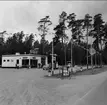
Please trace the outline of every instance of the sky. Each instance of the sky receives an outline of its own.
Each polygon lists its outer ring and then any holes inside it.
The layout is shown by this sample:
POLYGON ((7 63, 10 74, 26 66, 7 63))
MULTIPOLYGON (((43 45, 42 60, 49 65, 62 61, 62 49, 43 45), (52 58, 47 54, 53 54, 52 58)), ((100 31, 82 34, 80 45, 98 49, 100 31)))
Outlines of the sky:
MULTIPOLYGON (((17 32, 19 31, 23 31, 26 33, 37 33, 37 38, 40 39, 37 29, 38 25, 38 21, 42 18, 43 18, 48 15, 49 15, 51 20, 52 20, 53 26, 57 26, 56 25, 58 22, 58 18, 62 11, 64 11, 68 13, 68 14, 73 13, 75 13, 77 16, 77 18, 84 18, 85 14, 89 13, 89 14, 93 16, 98 13, 102 13, 103 17, 104 20, 107 21, 107 1, 0 1, 0 31, 4 31, 5 30, 9 33, 17 32)), ((53 35, 47 35, 46 38, 47 39, 51 40, 52 36, 53 35)))

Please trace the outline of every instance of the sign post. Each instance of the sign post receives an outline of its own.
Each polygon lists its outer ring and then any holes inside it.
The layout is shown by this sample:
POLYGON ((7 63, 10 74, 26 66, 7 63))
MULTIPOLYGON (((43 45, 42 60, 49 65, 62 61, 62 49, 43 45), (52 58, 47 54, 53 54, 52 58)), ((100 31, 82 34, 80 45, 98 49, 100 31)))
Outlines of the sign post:
POLYGON ((94 48, 93 49, 92 44, 90 50, 89 48, 89 53, 92 55, 94 55, 96 52, 94 48))
POLYGON ((94 48, 92 47, 92 43, 91 45, 91 49, 90 47, 89 51, 91 55, 91 65, 93 71, 93 56, 96 52, 94 48))

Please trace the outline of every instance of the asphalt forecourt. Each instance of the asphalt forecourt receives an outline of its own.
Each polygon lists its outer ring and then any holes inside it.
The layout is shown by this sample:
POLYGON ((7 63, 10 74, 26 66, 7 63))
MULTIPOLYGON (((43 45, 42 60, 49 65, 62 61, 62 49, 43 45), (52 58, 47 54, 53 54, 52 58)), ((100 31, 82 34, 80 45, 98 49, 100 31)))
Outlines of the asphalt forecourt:
MULTIPOLYGON (((80 98, 86 94, 89 90, 98 85, 105 80, 106 77, 107 79, 107 72, 100 73, 96 75, 85 75, 75 76, 70 79, 63 79, 63 80, 56 78, 46 78, 44 77, 47 73, 48 72, 41 69, 3 69, 1 70, 0 68, 0 105, 40 105, 71 105, 77 101, 80 98)), ((105 69, 107 68, 103 68, 101 69, 105 69)))

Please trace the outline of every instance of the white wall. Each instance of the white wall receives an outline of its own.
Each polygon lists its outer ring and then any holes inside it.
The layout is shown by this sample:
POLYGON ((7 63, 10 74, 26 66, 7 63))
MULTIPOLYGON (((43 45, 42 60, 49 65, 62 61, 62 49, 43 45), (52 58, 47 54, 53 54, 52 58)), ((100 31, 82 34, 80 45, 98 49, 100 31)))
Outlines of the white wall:
POLYGON ((21 61, 22 58, 18 56, 14 56, 16 57, 2 57, 2 67, 16 67, 16 60, 19 59, 19 64, 21 67, 22 63, 22 59, 21 61), (5 59, 5 63, 4 61, 5 59), (8 60, 10 61, 7 61, 8 60))
POLYGON ((38 63, 41 63, 41 57, 36 57, 36 58, 38 61, 38 63))
MULTIPOLYGON (((36 57, 36 58, 38 61, 38 63, 41 63, 41 57, 36 57)), ((48 63, 48 59, 49 58, 45 57, 45 65, 49 64, 48 63)))
MULTIPOLYGON (((27 57, 27 59, 33 59, 33 57, 35 57, 35 60, 36 58, 38 62, 36 63, 41 63, 41 56, 13 56, 9 55, 10 56, 3 56, 2 59, 2 67, 16 67, 16 62, 18 58, 19 60, 19 64, 20 68, 22 65, 22 61, 23 57, 27 57), (5 63, 4 61, 5 59, 5 63), (7 61, 8 60, 10 61, 7 61)), ((46 56, 45 63, 46 64, 48 64, 48 60, 46 56)))

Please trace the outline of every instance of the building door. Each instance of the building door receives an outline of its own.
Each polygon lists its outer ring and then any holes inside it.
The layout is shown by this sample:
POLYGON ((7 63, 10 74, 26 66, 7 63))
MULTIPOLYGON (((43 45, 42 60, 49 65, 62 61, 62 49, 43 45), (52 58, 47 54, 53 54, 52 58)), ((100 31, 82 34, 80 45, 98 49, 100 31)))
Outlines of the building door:
POLYGON ((16 64, 19 64, 19 59, 17 59, 16 64))
POLYGON ((22 62, 22 67, 27 67, 29 64, 29 59, 23 59, 22 62))
POLYGON ((31 67, 37 67, 37 60, 33 59, 31 59, 30 63, 31 61, 31 67))
POLYGON ((45 65, 45 57, 42 57, 41 60, 42 66, 45 65))
POLYGON ((17 59, 16 62, 16 67, 19 67, 19 59, 17 59))

